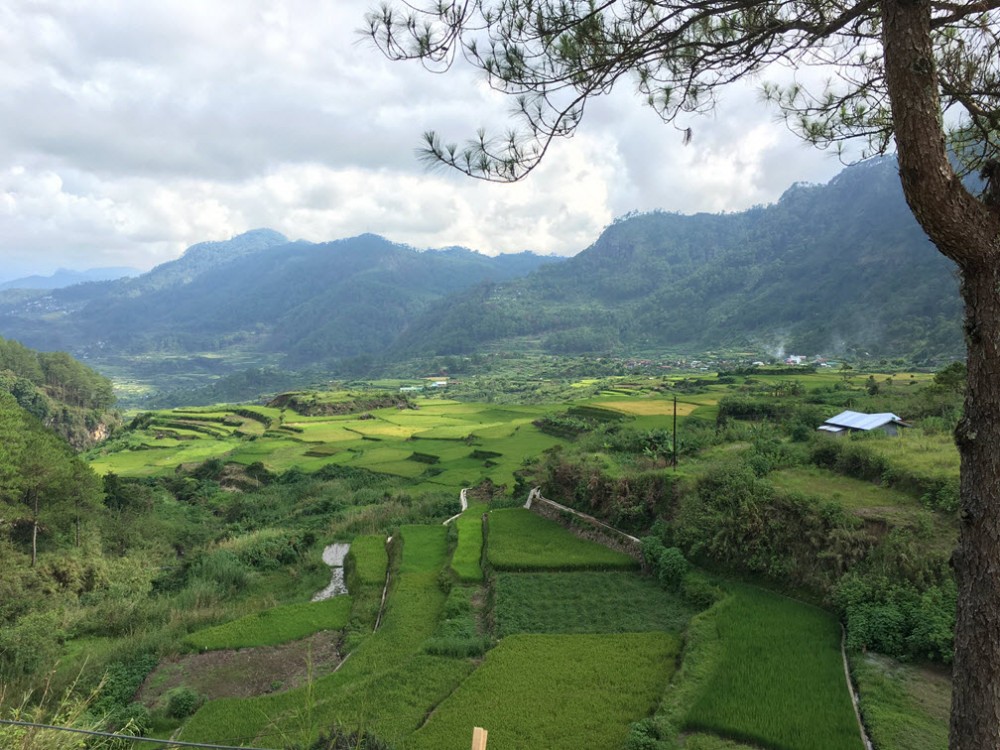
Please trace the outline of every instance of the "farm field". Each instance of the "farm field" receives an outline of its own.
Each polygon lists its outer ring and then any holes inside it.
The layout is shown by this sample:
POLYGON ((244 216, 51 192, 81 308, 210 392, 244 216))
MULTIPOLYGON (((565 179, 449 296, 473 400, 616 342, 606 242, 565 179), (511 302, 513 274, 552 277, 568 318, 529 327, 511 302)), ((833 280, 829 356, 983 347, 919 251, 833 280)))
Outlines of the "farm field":
POLYGON ((610 633, 660 631, 682 633, 696 609, 682 600, 677 594, 665 591, 652 579, 625 572, 586 572, 550 573, 500 573, 496 579, 496 615, 498 636, 520 633, 610 633))
POLYGON ((491 512, 489 518, 489 561, 496 570, 516 571, 637 569, 639 564, 625 554, 563 532, 556 523, 522 508, 511 508, 491 512))
POLYGON ((915 750, 945 750, 948 746, 949 718, 951 690, 949 678, 939 670, 896 662, 876 654, 865 654, 852 657, 852 672, 857 682, 860 696, 860 707, 871 737, 877 747, 908 748, 915 750))
MULTIPOLYGON (((161 694, 153 731, 185 740, 305 748, 322 729, 367 730, 394 748, 466 747, 474 723, 490 729, 490 748, 553 747, 661 748, 676 745, 687 750, 861 750, 841 661, 838 615, 737 581, 744 577, 836 608, 847 594, 864 605, 849 612, 900 612, 905 628, 948 604, 945 566, 955 527, 932 482, 954 479, 956 454, 936 406, 926 431, 919 424, 898 440, 860 437, 825 443, 813 434, 815 421, 864 396, 864 378, 822 371, 803 375, 586 378, 557 404, 475 403, 434 395, 397 394, 396 380, 377 392, 297 395, 309 414, 286 407, 223 406, 163 410, 138 417, 135 427, 87 456, 95 470, 135 479, 104 535, 113 544, 157 546, 159 568, 133 586, 154 591, 153 604, 101 630, 92 611, 77 616, 80 635, 67 636, 65 651, 79 661, 92 645, 106 664, 118 643, 147 651, 234 660, 279 647, 305 662, 313 642, 323 661, 309 679, 255 676, 252 693, 217 692, 189 718, 164 721, 161 694), (534 485, 555 500, 673 549, 680 574, 656 565, 642 573, 637 562, 518 506, 534 485), (310 605, 311 581, 330 577, 314 559, 324 543, 351 542, 345 568, 351 595, 310 605), (774 418, 732 416, 726 406, 741 402, 775 404, 774 418), (670 466, 674 387, 678 395, 679 471, 670 466), (474 488, 469 509, 445 526, 464 487, 474 488), (127 636, 135 622, 158 624, 157 637, 127 636), (415 405, 354 409, 381 396, 415 405), (379 627, 373 631, 387 574, 390 583, 379 627), (165 515, 142 527, 151 507, 165 515)), ((906 726, 940 728, 944 688, 923 671, 854 656, 856 677, 879 750, 910 750, 906 726)), ((882 383, 880 399, 915 390, 928 378, 882 383)), ((946 618, 919 632, 947 638, 946 618)), ((907 629, 894 641, 902 649, 915 642, 907 629)), ((117 576, 101 569, 86 574, 101 582, 117 576)), ((108 605, 94 596, 94 612, 108 605)))
MULTIPOLYGON (((484 479, 513 486, 515 470, 530 458, 563 441, 538 431, 531 422, 544 414, 546 407, 506 406, 452 402, 441 399, 417 398, 414 409, 385 408, 351 414, 305 416, 273 407, 213 407, 200 410, 178 409, 153 412, 145 426, 131 433, 123 445, 105 447, 89 455, 90 466, 101 475, 110 471, 123 476, 155 476, 214 458, 248 465, 259 461, 270 471, 281 472, 294 466, 311 472, 331 463, 370 470, 433 486, 454 488, 476 484, 484 479), (479 457, 476 449, 488 445, 488 457, 479 457)), ((348 393, 324 394, 317 401, 350 404, 348 393)))
POLYGON ((321 630, 340 630, 346 625, 351 605, 350 597, 339 597, 322 601, 280 606, 221 625, 198 631, 187 637, 184 643, 199 650, 236 649, 257 646, 275 645, 303 638, 321 630))
POLYGON ((501 750, 542 747, 554 750, 576 750, 583 747, 606 748, 620 747, 627 735, 627 723, 649 713, 672 672, 681 645, 676 637, 665 633, 636 633, 613 636, 589 635, 516 635, 504 639, 469 678, 438 707, 427 723, 406 744, 407 750, 466 750, 472 725, 489 728, 489 747, 501 750))
POLYGON ((711 666, 711 675, 705 679, 682 721, 686 730, 706 732, 760 746, 787 749, 846 750, 863 748, 846 684, 840 650, 840 627, 834 618, 820 609, 758 589, 734 586, 730 597, 716 605, 711 614, 713 644, 702 644, 707 654, 702 656, 711 666))

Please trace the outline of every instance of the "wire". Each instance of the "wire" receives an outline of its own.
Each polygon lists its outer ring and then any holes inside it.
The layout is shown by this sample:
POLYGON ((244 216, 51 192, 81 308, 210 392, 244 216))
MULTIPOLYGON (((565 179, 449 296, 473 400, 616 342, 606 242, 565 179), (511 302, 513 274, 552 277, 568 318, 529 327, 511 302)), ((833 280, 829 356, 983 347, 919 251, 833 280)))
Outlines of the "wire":
POLYGON ((134 742, 142 742, 155 743, 175 747, 189 747, 213 750, 273 750, 266 748, 254 748, 246 746, 237 746, 199 743, 134 736, 105 732, 19 721, 0 719, 0 724, 70 732, 93 736, 130 740, 134 742))

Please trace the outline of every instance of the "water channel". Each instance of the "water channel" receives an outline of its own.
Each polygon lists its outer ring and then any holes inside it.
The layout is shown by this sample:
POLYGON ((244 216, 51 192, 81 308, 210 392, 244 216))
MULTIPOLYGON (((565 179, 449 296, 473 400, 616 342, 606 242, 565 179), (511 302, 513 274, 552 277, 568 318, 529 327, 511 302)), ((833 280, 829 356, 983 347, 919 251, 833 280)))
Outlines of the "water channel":
POLYGON ((348 593, 344 577, 344 570, 343 566, 344 560, 350 548, 350 544, 344 543, 336 543, 325 547, 322 556, 323 562, 331 568, 331 583, 313 596, 312 601, 320 601, 348 593))

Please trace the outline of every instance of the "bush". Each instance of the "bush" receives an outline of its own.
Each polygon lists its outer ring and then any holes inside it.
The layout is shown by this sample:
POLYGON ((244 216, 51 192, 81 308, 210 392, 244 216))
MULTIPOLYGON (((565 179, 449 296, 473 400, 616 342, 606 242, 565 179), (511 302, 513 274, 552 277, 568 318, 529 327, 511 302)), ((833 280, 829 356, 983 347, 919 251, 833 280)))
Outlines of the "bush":
MULTIPOLYGON (((112 713, 108 718, 107 725, 110 730, 138 736, 143 736, 149 732, 152 727, 152 720, 149 710, 139 702, 132 702, 112 713)), ((132 743, 127 741, 121 740, 123 750, 130 747, 132 743)))
POLYGON ((688 604, 700 608, 707 608, 723 598, 725 594, 722 589, 712 583, 707 577, 700 573, 692 570, 685 574, 680 585, 680 592, 682 597, 688 604))
POLYGON ((204 702, 206 698, 189 687, 181 686, 170 690, 166 694, 166 706, 165 711, 167 716, 176 719, 183 719, 193 714, 204 702))
POLYGON ((656 566, 656 573, 661 586, 670 591, 678 591, 686 574, 690 570, 690 565, 680 550, 674 546, 663 549, 656 566))
POLYGON ((244 565, 233 553, 226 550, 219 550, 202 557, 193 563, 189 572, 189 579, 196 579, 217 584, 230 595, 244 591, 248 584, 248 570, 244 565))

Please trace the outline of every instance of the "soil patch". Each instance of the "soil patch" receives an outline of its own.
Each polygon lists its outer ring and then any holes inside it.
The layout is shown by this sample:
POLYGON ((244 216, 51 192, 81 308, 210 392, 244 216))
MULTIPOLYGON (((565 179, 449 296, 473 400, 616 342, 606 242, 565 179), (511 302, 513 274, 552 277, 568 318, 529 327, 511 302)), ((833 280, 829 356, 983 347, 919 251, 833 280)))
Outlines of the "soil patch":
POLYGON ((162 661, 146 679, 139 691, 136 699, 152 709, 170 689, 184 685, 212 699, 224 697, 248 697, 291 689, 306 682, 310 676, 314 679, 333 672, 342 660, 338 650, 340 633, 336 631, 323 631, 300 641, 276 646, 214 651, 180 656, 162 661))

